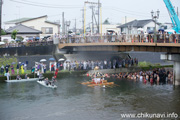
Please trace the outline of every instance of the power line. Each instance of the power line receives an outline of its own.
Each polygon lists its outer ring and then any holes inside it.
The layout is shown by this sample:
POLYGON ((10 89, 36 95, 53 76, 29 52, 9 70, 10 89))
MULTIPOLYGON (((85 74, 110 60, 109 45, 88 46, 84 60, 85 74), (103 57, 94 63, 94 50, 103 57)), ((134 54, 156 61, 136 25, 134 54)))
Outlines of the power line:
MULTIPOLYGON (((124 11, 113 8, 107 8, 103 10, 105 10, 110 9, 114 11, 123 13, 128 14, 135 16, 145 17, 151 17, 149 15, 147 16, 147 12, 146 15, 138 14, 135 12, 136 13, 132 12, 134 13, 130 12, 124 11)), ((168 17, 166 16, 160 16, 163 17, 168 17)))
MULTIPOLYGON (((75 5, 63 5, 51 4, 47 4, 38 2, 34 2, 27 0, 20 0, 24 2, 25 1, 29 3, 33 3, 43 5, 41 4, 51 6, 56 6, 60 7, 61 6, 66 7, 64 6, 69 7, 73 7, 75 5)), ((80 7, 79 5, 78 7, 80 7)), ((18 0, 16 0, 16 1, 17 1, 18 0)))
MULTIPOLYGON (((138 15, 143 15, 141 16, 146 15, 147 15, 147 12, 144 12, 134 11, 123 9, 118 8, 113 6, 109 7, 111 6, 106 6, 103 8, 110 9, 114 9, 121 12, 128 13, 126 14, 131 13, 129 14, 136 13, 138 15)), ((161 13, 161 15, 166 16, 166 15, 161 13)))
POLYGON ((40 5, 33 3, 24 2, 15 0, 9 0, 16 3, 19 3, 33 6, 40 7, 44 7, 48 8, 46 7, 51 8, 65 8, 70 9, 77 8, 82 8, 80 7, 65 6, 54 6, 44 5, 40 5))

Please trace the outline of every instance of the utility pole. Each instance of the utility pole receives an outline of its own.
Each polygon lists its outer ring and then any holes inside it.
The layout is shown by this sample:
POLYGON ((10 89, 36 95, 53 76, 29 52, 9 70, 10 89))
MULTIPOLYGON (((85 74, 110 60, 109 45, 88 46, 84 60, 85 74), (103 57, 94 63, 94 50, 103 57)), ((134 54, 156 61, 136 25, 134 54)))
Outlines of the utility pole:
POLYGON ((92 10, 92 35, 94 32, 94 21, 93 19, 94 15, 93 17, 94 9, 93 10, 94 6, 90 6, 90 7, 92 10))
POLYGON ((82 28, 83 32, 82 33, 84 32, 84 9, 81 9, 82 13, 82 28))
POLYGON ((1 33, 2 25, 1 27, 2 23, 2 0, 0 0, 0 43, 1 41, 1 33))
POLYGON ((125 25, 127 22, 127 16, 125 16, 125 25))
POLYGON ((64 16, 64 12, 62 12, 62 35, 65 35, 65 29, 64 16))
POLYGON ((100 33, 99 30, 99 17, 100 9, 99 11, 100 5, 100 1, 98 0, 98 33, 100 33))
POLYGON ((59 33, 58 33, 60 37, 60 34, 61 23, 59 19, 59 29, 58 27, 59 30, 58 31, 59 33))
MULTIPOLYGON (((100 33, 100 4, 101 6, 100 0, 98 0, 98 4, 97 2, 91 2, 85 1, 84 10, 85 11, 86 11, 85 8, 86 8, 86 4, 93 4, 98 6, 98 12, 97 10, 98 14, 98 18, 96 26, 97 24, 97 32, 95 33, 100 33)), ((84 15, 84 24, 86 23, 85 20, 85 12, 84 15)), ((95 21, 96 23, 96 19, 94 17, 95 21)), ((93 11, 93 13, 94 13, 94 12, 93 11)), ((94 16, 95 16, 95 15, 94 14, 94 16)), ((85 26, 86 25, 84 25, 84 26, 85 26)))
POLYGON ((76 18, 74 19, 75 21, 75 36, 76 34, 76 18))

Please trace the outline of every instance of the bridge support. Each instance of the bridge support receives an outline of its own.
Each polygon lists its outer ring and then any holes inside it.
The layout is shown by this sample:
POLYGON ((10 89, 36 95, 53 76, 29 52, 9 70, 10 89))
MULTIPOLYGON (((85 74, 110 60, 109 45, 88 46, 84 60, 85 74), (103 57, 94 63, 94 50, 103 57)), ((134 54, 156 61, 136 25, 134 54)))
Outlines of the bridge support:
POLYGON ((166 60, 173 61, 174 63, 173 67, 174 79, 174 83, 173 81, 174 85, 180 85, 180 55, 178 54, 162 54, 161 57, 161 59, 166 60))
POLYGON ((180 61, 176 62, 175 60, 174 65, 174 84, 176 85, 180 85, 180 61))

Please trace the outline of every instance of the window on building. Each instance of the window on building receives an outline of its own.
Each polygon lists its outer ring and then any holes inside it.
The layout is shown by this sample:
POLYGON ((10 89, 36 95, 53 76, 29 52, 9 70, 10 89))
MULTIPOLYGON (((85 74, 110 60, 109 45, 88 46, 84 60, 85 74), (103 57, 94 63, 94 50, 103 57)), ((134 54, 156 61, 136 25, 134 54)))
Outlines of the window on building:
POLYGON ((51 27, 42 27, 41 29, 43 34, 53 34, 53 28, 51 27))

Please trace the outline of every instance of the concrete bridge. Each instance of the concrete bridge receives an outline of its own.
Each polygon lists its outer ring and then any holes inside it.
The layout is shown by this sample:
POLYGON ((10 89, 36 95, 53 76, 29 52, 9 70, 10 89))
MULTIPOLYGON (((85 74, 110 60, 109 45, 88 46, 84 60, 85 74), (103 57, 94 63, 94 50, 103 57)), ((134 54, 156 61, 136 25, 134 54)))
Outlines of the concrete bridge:
POLYGON ((164 37, 158 39, 157 41, 153 40, 153 37, 147 37, 137 36, 139 37, 125 36, 126 37, 122 38, 124 36, 102 36, 95 36, 95 38, 89 37, 81 37, 71 38, 61 39, 59 42, 58 46, 59 50, 67 50, 70 52, 92 51, 96 52, 101 51, 107 52, 108 51, 125 52, 130 51, 134 51, 153 52, 165 52, 163 53, 165 54, 161 55, 161 59, 165 60, 174 61, 174 80, 175 80, 174 84, 176 85, 180 85, 180 37, 179 35, 174 35, 174 38, 173 36, 168 38, 164 36, 164 37))
POLYGON ((58 45, 59 49, 68 49, 74 51, 116 51, 120 52, 133 51, 156 52, 164 52, 174 54, 180 54, 180 44, 178 43, 141 43, 119 42, 112 42, 110 43, 67 43, 61 44, 61 43, 58 45))

